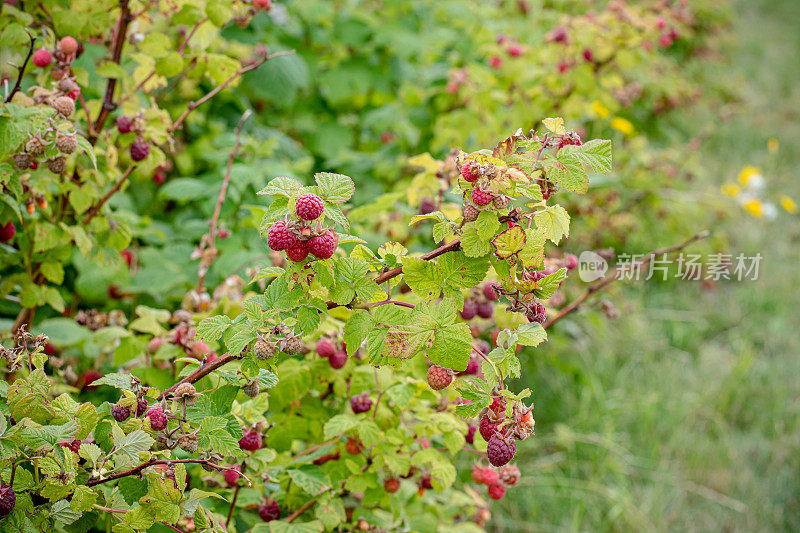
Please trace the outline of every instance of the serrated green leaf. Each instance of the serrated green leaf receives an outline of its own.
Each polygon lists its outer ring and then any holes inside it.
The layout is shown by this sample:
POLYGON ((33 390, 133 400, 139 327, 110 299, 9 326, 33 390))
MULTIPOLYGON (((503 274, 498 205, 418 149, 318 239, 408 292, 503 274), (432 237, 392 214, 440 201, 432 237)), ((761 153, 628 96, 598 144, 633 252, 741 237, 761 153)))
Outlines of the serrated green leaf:
POLYGON ((505 259, 519 252, 524 248, 526 241, 525 230, 520 226, 516 225, 499 234, 492 240, 492 244, 495 250, 495 254, 498 258, 505 259))
POLYGON ((547 238, 551 240, 553 243, 558 244, 563 236, 569 237, 569 229, 570 219, 569 215, 563 207, 559 205, 554 205, 538 212, 534 216, 534 220, 537 227, 542 229, 546 232, 547 238))
POLYGON ((325 172, 315 174, 315 180, 319 189, 320 196, 326 201, 339 204, 347 202, 352 196, 355 190, 355 185, 350 177, 345 175, 325 172))

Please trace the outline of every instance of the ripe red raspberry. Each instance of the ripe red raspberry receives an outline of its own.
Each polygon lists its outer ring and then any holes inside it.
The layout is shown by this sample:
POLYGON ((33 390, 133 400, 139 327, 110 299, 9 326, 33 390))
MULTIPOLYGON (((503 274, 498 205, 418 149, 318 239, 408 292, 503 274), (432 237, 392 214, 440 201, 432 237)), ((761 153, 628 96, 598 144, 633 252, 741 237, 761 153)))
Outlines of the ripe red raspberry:
POLYGON ((124 114, 116 119, 116 123, 119 134, 124 134, 128 133, 132 131, 133 124, 133 120, 129 117, 124 114))
POLYGON ((111 410, 112 415, 117 422, 123 422, 129 418, 131 413, 131 408, 128 406, 123 406, 115 404, 116 405, 112 405, 111 410))
POLYGON ((5 243, 9 242, 15 235, 16 231, 16 226, 10 221, 4 225, 0 225, 0 242, 5 243))
POLYGON ((503 62, 501 57, 494 55, 490 57, 489 61, 489 65, 493 68, 497 69, 501 67, 503 62))
POLYGON ((234 487, 238 485, 238 481, 240 477, 240 473, 235 470, 226 470, 223 475, 224 478, 229 487, 234 487))
POLYGON ((345 445, 345 449, 349 455, 358 455, 362 453, 364 449, 363 445, 360 441, 356 439, 351 437, 347 441, 345 445))
POLYGON ((492 202, 493 197, 492 197, 491 193, 482 190, 476 187, 471 194, 471 198, 474 204, 480 207, 485 206, 492 202))
POLYGON ((486 467, 483 469, 482 476, 485 484, 489 485, 493 485, 498 483, 500 478, 499 473, 490 467, 486 467))
POLYGON ((327 230, 319 236, 311 237, 306 244, 308 251, 319 259, 329 259, 334 253, 338 244, 338 235, 333 230, 327 230))
POLYGON ((191 348, 191 354, 194 358, 202 360, 205 357, 210 353, 210 349, 206 343, 200 342, 195 342, 191 348))
POLYGON ((325 338, 320 338, 317 342, 315 348, 316 352, 320 357, 329 358, 336 352, 336 348, 335 344, 331 341, 325 338))
POLYGON ((511 57, 518 57, 522 55, 523 55, 523 50, 520 46, 516 44, 511 44, 508 49, 508 52, 511 57))
POLYGON ((239 441, 239 445, 241 449, 248 451, 254 451, 260 449, 262 445, 262 439, 260 434, 255 432, 248 432, 243 434, 243 437, 239 441))
POLYGON ((464 369, 464 374, 469 375, 477 375, 480 369, 480 363, 476 360, 470 360, 465 370, 464 369))
POLYGON ((469 444, 474 444, 474 436, 477 430, 477 428, 474 424, 469 424, 468 426, 468 430, 465 436, 465 441, 469 444))
POLYGON ((461 317, 465 320, 469 320, 473 318, 477 314, 478 308, 478 303, 473 299, 469 298, 464 301, 464 304, 462 310, 460 313, 461 317))
POLYGON ((148 342, 147 349, 147 353, 153 354, 162 346, 163 340, 159 337, 154 337, 148 342))
POLYGON ((427 381, 432 390, 441 390, 449 386, 453 378, 452 374, 446 368, 436 365, 429 366, 427 373, 427 381))
POLYGON ((499 284, 494 282, 490 282, 483 285, 482 291, 485 298, 490 301, 496 301, 500 298, 496 289, 500 288, 499 284))
POLYGON ((480 177, 479 173, 472 170, 472 163, 466 161, 461 168, 461 173, 463 178, 468 182, 473 182, 477 181, 480 177))
POLYGON ((501 482, 506 485, 511 486, 515 485, 519 479, 521 475, 519 468, 515 465, 508 464, 499 468, 498 472, 499 476, 501 482))
POLYGON ((161 407, 153 407, 147 412, 147 416, 150 420, 151 428, 155 431, 159 431, 164 429, 167 425, 167 418, 161 407))
POLYGON ((473 482, 477 484, 485 484, 484 473, 484 469, 477 465, 473 465, 471 475, 473 482))
POLYGON ((345 366, 348 359, 347 353, 343 350, 339 350, 334 353, 329 359, 330 365, 335 369, 340 369, 345 366))
POLYGON ((73 440, 73 441, 66 443, 61 443, 60 445, 65 448, 67 448, 74 452, 74 453, 78 454, 82 441, 80 440, 73 440))
POLYGON ((314 460, 312 463, 319 466, 331 461, 338 461, 340 458, 340 452, 337 450, 336 452, 328 454, 323 455, 314 460))
POLYGON ((395 478, 386 478, 384 481, 384 489, 387 493, 391 494, 395 493, 399 490, 400 486, 400 481, 395 478))
POLYGON ((514 440, 501 435, 496 432, 489 440, 487 446, 487 456, 491 465, 498 467, 507 464, 514 456, 516 452, 516 444, 514 440))
POLYGON ((494 500, 498 500, 502 499, 505 495, 506 490, 504 486, 500 484, 493 484, 488 487, 488 494, 490 498, 494 500))
POLYGON ((308 221, 315 220, 321 216, 324 210, 323 200, 318 196, 314 194, 304 194, 297 197, 295 210, 296 214, 301 218, 308 221))
POLYGON ((507 402, 505 397, 501 396, 494 396, 491 405, 490 403, 489 409, 493 411, 496 415, 500 416, 504 416, 507 402))
POLYGON ((431 475, 426 472, 421 475, 418 485, 421 489, 431 489, 433 488, 432 484, 431 475))
POLYGON ((500 210, 507 208, 509 203, 509 197, 505 196, 497 196, 493 198, 492 203, 493 207, 500 210))
POLYGON ((70 36, 66 36, 60 40, 59 44, 59 48, 61 52, 68 56, 74 54, 78 49, 78 43, 74 38, 70 36))
POLYGON ((365 392, 359 395, 353 395, 350 399, 350 404, 353 411, 357 414, 367 412, 371 409, 372 405, 372 401, 368 393, 365 392))
POLYGON ((137 402, 136 416, 141 417, 147 410, 147 402, 146 398, 139 398, 137 402))
POLYGON ((15 492, 11 486, 3 484, 0 484, 0 520, 11 513, 15 506, 16 500, 16 496, 15 492))
POLYGON ((424 215, 431 213, 435 211, 437 206, 435 202, 431 199, 426 197, 421 199, 419 207, 419 213, 424 215))
POLYGON ((85 371, 81 378, 82 386, 82 391, 96 391, 98 387, 91 385, 93 382, 101 378, 103 376, 96 369, 90 369, 85 371))
POLYGON ((498 430, 499 423, 493 422, 488 415, 489 414, 484 414, 481 419, 479 423, 479 431, 482 436, 484 440, 488 442, 491 438, 498 430))
POLYGON ((490 302, 481 302, 478 306, 477 311, 477 315, 482 318, 487 319, 492 317, 494 313, 494 305, 490 302))
POLYGON ((586 61, 591 63, 594 59, 593 52, 590 48, 585 48, 583 51, 583 56, 585 60, 586 61))
POLYGON ((271 225, 268 231, 267 241, 270 249, 277 251, 283 251, 295 244, 297 240, 293 234, 286 228, 286 224, 282 221, 278 221, 271 225))
POLYGON ((565 259, 565 265, 567 269, 571 271, 576 269, 578 265, 578 258, 573 254, 568 254, 565 259))
POLYGON ((49 65, 52 61, 52 56, 50 52, 46 49, 42 48, 33 53, 32 57, 32 61, 34 65, 38 67, 43 68, 49 65))
POLYGON ((254 8, 258 10, 267 11, 271 9, 271 0, 253 0, 253 4, 254 8))
POLYGON ((149 155, 150 149, 150 145, 143 139, 139 138, 130 145, 130 155, 132 160, 136 162, 142 161, 149 155))
POLYGON ((308 249, 304 241, 296 241, 293 245, 286 249, 286 254, 288 258, 294 262, 303 262, 307 258, 308 254, 308 249))
POLYGON ((262 505, 258 507, 258 513, 261 519, 266 522, 277 520, 281 519, 281 511, 278 503, 273 499, 269 499, 262 505))

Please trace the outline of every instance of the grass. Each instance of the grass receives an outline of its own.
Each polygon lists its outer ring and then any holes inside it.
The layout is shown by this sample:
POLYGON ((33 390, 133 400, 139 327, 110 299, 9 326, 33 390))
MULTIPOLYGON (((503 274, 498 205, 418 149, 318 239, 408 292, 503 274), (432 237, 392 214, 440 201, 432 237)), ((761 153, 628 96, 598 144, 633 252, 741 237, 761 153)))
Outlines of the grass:
MULTIPOLYGON (((764 255, 759 281, 723 283, 710 292, 695 283, 663 284, 642 282, 615 287, 613 297, 623 312, 615 322, 587 313, 563 322, 547 347, 534 352, 527 364, 536 403, 537 436, 521 447, 519 463, 525 477, 494 510, 493 525, 496 531, 800 531, 800 305, 797 249, 800 233, 796 217, 781 211, 775 220, 753 219, 732 202, 732 218, 710 229, 728 240, 730 252, 764 255)), ((776 199, 783 193, 800 200, 797 170, 800 165, 800 38, 793 21, 800 20, 800 3, 793 0, 737 0, 723 60, 701 73, 710 84, 741 87, 746 101, 725 107, 713 98, 674 120, 686 139, 710 124, 715 126, 698 151, 705 170, 696 183, 698 193, 717 192, 722 182, 733 181, 743 165, 761 166, 768 181, 767 195, 776 199), (778 152, 770 155, 765 144, 772 136, 781 142, 778 152)))

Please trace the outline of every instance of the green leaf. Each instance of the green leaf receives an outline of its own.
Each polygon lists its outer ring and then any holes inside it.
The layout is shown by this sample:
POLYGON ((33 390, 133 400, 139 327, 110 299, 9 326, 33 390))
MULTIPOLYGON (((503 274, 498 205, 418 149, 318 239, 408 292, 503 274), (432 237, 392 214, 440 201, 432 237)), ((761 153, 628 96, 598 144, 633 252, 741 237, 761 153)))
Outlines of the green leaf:
POLYGON ((467 257, 481 257, 487 255, 493 250, 490 242, 479 237, 476 228, 472 222, 464 227, 460 240, 461 240, 461 248, 467 257))
POLYGON ((204 181, 193 178, 178 178, 171 180, 160 188, 158 194, 161 198, 183 202, 205 198, 209 193, 209 187, 204 181))
POLYGON ((26 377, 16 379, 8 389, 7 397, 9 412, 17 421, 27 417, 40 424, 46 424, 51 420, 55 413, 49 401, 50 382, 42 370, 36 369, 26 377))
POLYGON ((89 511, 96 502, 98 494, 92 489, 82 485, 77 486, 70 503, 71 510, 81 513, 89 511))
POLYGON ((560 284, 566 277, 567 270, 566 268, 562 268, 557 271, 544 277, 538 281, 539 289, 534 290, 534 294, 537 298, 544 299, 550 298, 558 288, 560 284))
POLYGON ((240 322, 238 323, 233 323, 225 332, 223 339, 227 348, 229 354, 238 354, 243 350, 256 338, 255 327, 251 324, 247 322, 240 322))
POLYGON ((277 177, 272 180, 263 188, 256 193, 259 195, 274 195, 288 197, 300 194, 307 189, 295 179, 286 177, 277 177))
POLYGON ((532 268, 537 268, 543 265, 544 259, 544 249, 547 237, 544 229, 540 228, 526 228, 525 231, 526 238, 525 245, 522 250, 518 253, 518 257, 525 267, 532 268))
POLYGON ((373 321, 371 316, 366 312, 354 312, 344 326, 343 339, 347 346, 347 352, 350 357, 357 351, 366 338, 367 334, 373 328, 373 321))
POLYGON ((534 322, 532 323, 522 324, 516 329, 517 339, 517 343, 526 346, 537 346, 547 339, 547 335, 546 331, 541 324, 534 322))
POLYGON ((520 226, 516 225, 499 234, 491 241, 495 249, 495 254, 498 258, 503 259, 510 257, 523 249, 525 245, 526 239, 525 230, 520 226))
POLYGON ((407 256, 402 258, 403 268, 403 278, 415 294, 424 300, 428 301, 439 297, 441 293, 444 280, 444 274, 439 265, 433 262, 407 256))
POLYGON ((51 508, 49 513, 49 517, 58 522, 66 524, 71 524, 80 518, 81 513, 77 512, 71 508, 70 504, 67 500, 63 499, 54 503, 51 508))
POLYGON ((133 391, 134 385, 138 383, 138 379, 130 374, 126 373, 109 373, 93 382, 93 385, 99 386, 100 385, 106 385, 123 390, 133 391))
POLYGON ((316 496, 329 489, 331 485, 331 480, 325 472, 317 466, 313 465, 307 465, 297 469, 288 469, 287 473, 295 484, 312 496, 316 496))
POLYGON ((358 418, 351 414, 339 414, 331 418, 325 423, 323 431, 325 440, 328 440, 344 433, 358 426, 359 422, 358 418))
POLYGON ((231 323, 231 319, 224 315, 218 315, 203 319, 197 327, 196 336, 205 342, 213 342, 221 338, 231 323))
POLYGON ((484 209, 479 215, 475 223, 476 230, 479 238, 484 241, 488 241, 491 240, 500 225, 497 215, 490 211, 484 209))
POLYGON ((533 217, 537 227, 545 230, 547 238, 551 240, 553 243, 558 244, 563 236, 569 237, 569 231, 570 217, 566 210, 560 205, 554 205, 536 213, 533 217))
POLYGON ((351 198, 355 190, 355 185, 352 179, 346 175, 324 172, 314 174, 319 191, 321 197, 326 201, 339 204, 344 203, 351 198))

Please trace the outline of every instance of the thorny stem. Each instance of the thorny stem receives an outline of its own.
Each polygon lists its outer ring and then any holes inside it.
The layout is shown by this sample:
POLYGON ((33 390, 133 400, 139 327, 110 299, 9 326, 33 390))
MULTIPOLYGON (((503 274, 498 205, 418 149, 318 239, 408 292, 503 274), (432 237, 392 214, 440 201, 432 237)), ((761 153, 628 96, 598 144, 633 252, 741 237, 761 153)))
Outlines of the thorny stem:
POLYGON ((472 346, 472 350, 479 354, 482 359, 483 359, 491 365, 495 374, 497 378, 499 388, 501 391, 504 387, 503 381, 500 373, 494 362, 489 359, 487 355, 480 350, 474 346, 472 346))
MULTIPOLYGON (((232 470, 236 468, 220 466, 203 459, 178 459, 162 460, 150 459, 150 460, 128 470, 114 474, 106 478, 88 481, 85 485, 89 487, 94 486, 116 480, 121 478, 139 474, 145 469, 151 466, 158 465, 165 465, 182 463, 187 464, 200 464, 214 468, 219 471, 232 470)), ((249 481, 247 477, 240 473, 243 477, 249 481)))
POLYGON ((172 133, 178 130, 191 111, 195 109, 212 98, 226 87, 237 78, 245 73, 257 68, 267 61, 277 57, 291 55, 295 53, 294 49, 289 51, 284 51, 266 55, 261 58, 257 61, 238 70, 222 83, 213 89, 201 98, 195 101, 190 102, 185 110, 172 125, 167 132, 172 133))
MULTIPOLYGON (((235 131, 235 144, 228 158, 226 169, 221 188, 210 223, 210 228, 206 245, 206 249, 214 250, 215 239, 217 234, 217 225, 222 206, 224 202, 229 185, 232 167, 235 158, 241 146, 241 131, 244 123, 253 112, 249 109, 244 112, 237 125, 235 131)), ((208 264, 204 264, 202 257, 199 269, 196 291, 198 294, 202 294, 205 278, 213 261, 213 255, 208 264)))
POLYGON ((595 293, 599 291, 617 279, 626 272, 632 270, 637 269, 649 263, 654 257, 674 252, 679 251, 695 242, 706 238, 711 234, 707 230, 696 234, 681 244, 675 245, 665 248, 652 251, 640 259, 622 267, 619 267, 594 284, 588 287, 582 295, 562 309, 559 313, 545 322, 542 326, 546 329, 550 327, 571 313, 577 310, 582 303, 595 293))
POLYGON ((84 218, 82 222, 83 225, 87 225, 95 215, 96 216, 102 207, 114 194, 120 190, 122 186, 127 180, 136 168, 136 165, 130 165, 123 174, 106 194, 92 207, 84 218))
MULTIPOLYGON (((132 18, 128 0, 119 0, 119 6, 121 11, 117 25, 117 31, 112 54, 112 62, 118 64, 121 62, 122 50, 127 37, 128 26, 132 18)), ((90 132, 88 139, 90 144, 94 145, 111 111, 117 108, 113 101, 117 78, 109 78, 107 84, 103 104, 100 112, 94 124, 93 132, 90 132)))
POLYGON ((237 485, 235 489, 233 497, 230 505, 225 524, 226 528, 229 526, 235 507, 241 487, 240 485, 237 485))
POLYGON ((34 45, 36 40, 35 36, 28 34, 30 40, 30 44, 28 52, 25 59, 20 67, 18 67, 18 76, 15 84, 10 93, 6 96, 5 102, 9 102, 14 98, 15 93, 19 91, 24 73, 28 63, 34 51, 34 45))

